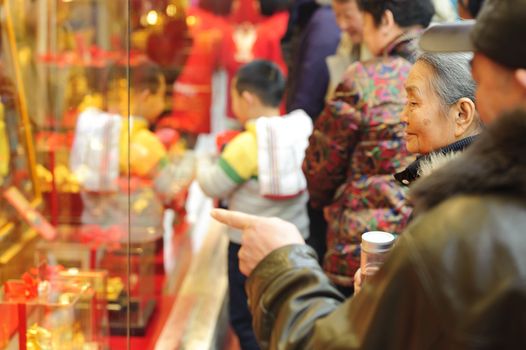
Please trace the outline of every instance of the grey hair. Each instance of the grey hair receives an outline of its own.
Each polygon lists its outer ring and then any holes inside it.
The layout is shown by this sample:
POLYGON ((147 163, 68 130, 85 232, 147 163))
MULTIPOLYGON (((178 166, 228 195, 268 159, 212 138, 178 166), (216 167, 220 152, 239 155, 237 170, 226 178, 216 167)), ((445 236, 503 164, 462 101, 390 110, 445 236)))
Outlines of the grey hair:
POLYGON ((471 53, 423 53, 416 59, 429 65, 432 69, 434 73, 434 79, 430 79, 432 86, 439 97, 445 111, 460 99, 464 97, 468 98, 475 102, 475 96, 476 86, 471 74, 470 62, 473 56, 471 53))

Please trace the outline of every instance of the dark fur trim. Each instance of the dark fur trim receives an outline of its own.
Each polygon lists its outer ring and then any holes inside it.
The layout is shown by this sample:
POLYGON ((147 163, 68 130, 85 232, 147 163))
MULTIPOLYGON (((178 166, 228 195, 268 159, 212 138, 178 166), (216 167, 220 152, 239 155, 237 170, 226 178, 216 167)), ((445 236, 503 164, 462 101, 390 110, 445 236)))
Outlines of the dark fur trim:
MULTIPOLYGON (((401 185, 408 186, 411 184, 423 175, 429 175, 433 171, 428 171, 443 165, 446 161, 441 160, 441 155, 450 155, 464 151, 468 147, 476 140, 477 136, 474 136, 469 136, 439 149, 429 154, 425 155, 419 157, 404 170, 395 174, 394 177, 401 185), (423 174, 421 170, 424 166, 429 169, 423 174), (438 161, 440 161, 440 164, 432 164, 438 161)), ((450 156, 448 160, 450 160, 457 157, 450 156)))
POLYGON ((491 194, 507 195, 518 198, 526 199, 526 111, 515 111, 499 118, 479 137, 475 143, 456 159, 450 162, 429 176, 415 182, 410 191, 411 201, 417 213, 430 209, 445 200, 455 195, 466 194, 480 195, 491 194))

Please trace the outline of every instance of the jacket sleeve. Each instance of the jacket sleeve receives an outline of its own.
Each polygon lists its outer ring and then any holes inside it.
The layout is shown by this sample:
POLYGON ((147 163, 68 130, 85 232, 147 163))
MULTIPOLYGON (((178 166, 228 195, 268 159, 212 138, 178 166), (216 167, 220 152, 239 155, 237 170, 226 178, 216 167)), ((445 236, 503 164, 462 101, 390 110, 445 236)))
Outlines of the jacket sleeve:
POLYGON ((229 197, 232 193, 235 190, 252 176, 257 173, 257 146, 255 138, 248 132, 242 132, 231 141, 227 145, 216 162, 212 162, 206 158, 202 158, 198 160, 197 173, 197 181, 205 194, 210 197, 223 199, 229 197))
POLYGON ((238 187, 238 183, 231 179, 224 170, 220 167, 219 162, 212 162, 212 160, 207 157, 201 157, 197 163, 197 174, 196 179, 199 184, 202 191, 209 197, 214 198, 225 199, 238 187))
MULTIPOLYGON (((309 145, 306 151, 303 168, 307 181, 312 207, 322 208, 331 202, 337 189, 346 179, 348 175, 348 169, 354 148, 358 141, 363 110, 365 109, 357 79, 349 79, 340 84, 335 93, 335 97, 327 104, 315 123, 313 132, 309 139, 309 145)), ((346 76, 355 77, 356 68, 347 72, 346 76)))
POLYGON ((409 259, 407 245, 402 242, 398 242, 391 258, 379 272, 363 285, 359 294, 346 301, 330 283, 317 263, 312 249, 304 245, 287 246, 274 251, 259 264, 248 279, 246 288, 249 298, 249 304, 253 317, 254 330, 262 349, 397 349, 423 349, 437 341, 439 327, 434 314, 430 309, 429 302, 409 259))

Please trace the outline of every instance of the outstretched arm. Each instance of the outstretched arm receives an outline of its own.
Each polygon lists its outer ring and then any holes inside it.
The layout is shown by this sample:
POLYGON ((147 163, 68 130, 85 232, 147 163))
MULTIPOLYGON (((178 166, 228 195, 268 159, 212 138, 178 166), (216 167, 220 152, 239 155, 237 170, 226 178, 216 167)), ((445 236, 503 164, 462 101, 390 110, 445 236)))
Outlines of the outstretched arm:
POLYGON ((389 349, 428 348, 432 344, 438 344, 442 325, 438 313, 427 296, 411 257, 414 246, 409 235, 401 237, 388 260, 379 272, 363 284, 361 292, 351 299, 345 300, 330 282, 319 265, 313 250, 301 242, 301 236, 284 221, 273 218, 261 218, 250 215, 214 209, 212 216, 224 223, 244 231, 243 244, 247 244, 244 254, 240 251, 240 265, 244 273, 249 275, 246 286, 253 323, 254 330, 262 349, 389 349))
POLYGON ((281 247, 292 244, 306 244, 295 225, 277 218, 260 217, 239 212, 231 211, 220 209, 215 209, 210 213, 215 219, 229 226, 243 231, 242 242, 242 246, 238 254, 240 261, 240 271, 248 277, 254 268, 269 254, 273 251, 281 247))

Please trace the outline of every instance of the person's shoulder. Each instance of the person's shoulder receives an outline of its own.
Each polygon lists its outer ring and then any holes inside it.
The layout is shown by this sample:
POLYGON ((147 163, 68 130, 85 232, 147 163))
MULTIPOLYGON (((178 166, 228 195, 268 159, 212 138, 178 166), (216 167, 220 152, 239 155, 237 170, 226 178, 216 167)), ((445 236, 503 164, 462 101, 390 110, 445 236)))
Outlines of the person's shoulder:
POLYGON ((286 121, 287 122, 302 125, 312 125, 312 118, 302 109, 295 109, 286 114, 280 116, 280 118, 286 121))
POLYGON ((521 199, 509 196, 489 195, 469 195, 464 194, 447 199, 431 209, 417 216, 405 232, 411 235, 415 243, 424 248, 439 252, 441 248, 449 246, 455 242, 466 244, 484 238, 491 240, 500 238, 494 237, 496 230, 505 230, 506 226, 522 227, 526 226, 526 201, 521 199))
POLYGON ((334 13, 331 6, 320 6, 313 14, 310 19, 308 25, 310 26, 314 26, 318 27, 322 29, 331 29, 329 30, 335 29, 335 35, 339 35, 340 31, 338 27, 336 22, 334 13))
POLYGON ((470 312, 477 305, 489 305, 499 298, 491 300, 487 296, 503 295, 515 286, 515 281, 524 281, 526 270, 516 268, 526 264, 524 229, 526 225, 526 200, 515 197, 498 195, 459 195, 446 200, 429 211, 418 216, 402 235, 408 257, 412 266, 428 295, 440 306, 445 319, 449 322, 458 322, 474 316, 470 312))
POLYGON ((250 126, 246 128, 248 129, 241 132, 232 139, 225 147, 222 153, 223 155, 235 153, 248 151, 252 152, 255 146, 257 147, 255 134, 250 126))
POLYGON ((398 80, 409 73, 411 66, 410 62, 400 57, 374 57, 364 61, 355 61, 348 66, 343 76, 342 83, 345 88, 352 90, 360 90, 367 89, 371 81, 375 82, 382 80, 398 80))
POLYGON ((449 198, 431 209, 416 216, 400 236, 407 243, 409 256, 416 270, 420 271, 424 278, 430 279, 430 284, 440 284, 435 280, 439 280, 443 277, 435 275, 451 272, 452 267, 451 262, 463 258, 459 255, 467 255, 472 246, 477 240, 478 236, 482 235, 482 231, 490 226, 490 204, 487 198, 473 195, 462 195, 449 198))
POLYGON ((456 196, 453 196, 441 202, 441 203, 421 214, 416 218, 411 226, 418 227, 427 225, 435 221, 439 221, 443 224, 448 224, 460 221, 460 220, 465 221, 470 218, 469 214, 479 213, 487 207, 487 198, 477 195, 460 195, 456 196))
POLYGON ((396 78, 402 75, 407 75, 412 65, 410 62, 403 58, 398 56, 383 56, 381 57, 375 57, 362 61, 357 61, 352 64, 351 65, 346 73, 355 75, 359 73, 362 78, 370 79, 379 78, 396 78))
POLYGON ((246 130, 242 131, 238 134, 230 141, 228 145, 242 145, 246 143, 246 142, 250 142, 254 137, 253 133, 251 129, 246 130))
POLYGON ((383 57, 385 58, 375 58, 365 61, 357 61, 351 64, 347 69, 342 80, 335 93, 335 97, 340 96, 346 96, 350 95, 354 96, 354 104, 363 103, 371 105, 379 105, 389 100, 396 100, 411 67, 409 63, 401 58, 383 57))

